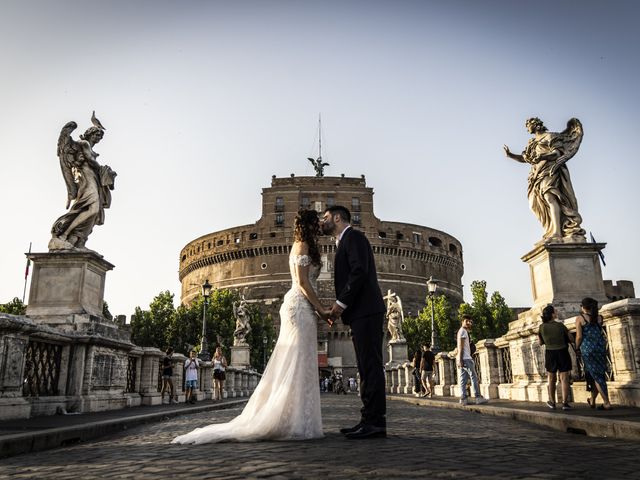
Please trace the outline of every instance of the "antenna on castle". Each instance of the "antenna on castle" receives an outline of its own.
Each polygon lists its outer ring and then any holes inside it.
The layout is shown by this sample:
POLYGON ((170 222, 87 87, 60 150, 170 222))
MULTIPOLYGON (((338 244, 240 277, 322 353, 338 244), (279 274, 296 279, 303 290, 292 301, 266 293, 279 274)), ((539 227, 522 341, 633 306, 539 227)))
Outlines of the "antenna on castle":
POLYGON ((324 177, 324 167, 331 164, 322 161, 321 140, 322 133, 321 132, 321 115, 319 112, 318 125, 318 141, 319 155, 317 159, 315 159, 308 157, 308 159, 312 164, 316 172, 316 177, 324 177))

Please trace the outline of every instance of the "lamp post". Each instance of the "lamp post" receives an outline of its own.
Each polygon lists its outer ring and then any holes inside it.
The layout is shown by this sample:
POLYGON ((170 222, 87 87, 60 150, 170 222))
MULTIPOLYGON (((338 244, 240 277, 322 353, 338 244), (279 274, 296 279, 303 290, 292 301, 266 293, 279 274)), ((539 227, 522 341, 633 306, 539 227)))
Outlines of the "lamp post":
POLYGON ((262 343, 263 341, 263 373, 266 367, 267 344, 268 342, 266 334, 266 333, 263 329, 262 343))
POLYGON ((212 286, 206 279, 205 282, 201 287, 204 300, 203 307, 202 334, 202 340, 199 358, 202 360, 207 362, 210 361, 210 354, 208 350, 208 343, 206 339, 206 310, 210 293, 211 295, 212 286))
POLYGON ((427 282, 428 294, 431 301, 431 350, 435 353, 439 351, 439 345, 438 338, 435 331, 434 299, 437 289, 438 285, 437 281, 431 275, 427 282))

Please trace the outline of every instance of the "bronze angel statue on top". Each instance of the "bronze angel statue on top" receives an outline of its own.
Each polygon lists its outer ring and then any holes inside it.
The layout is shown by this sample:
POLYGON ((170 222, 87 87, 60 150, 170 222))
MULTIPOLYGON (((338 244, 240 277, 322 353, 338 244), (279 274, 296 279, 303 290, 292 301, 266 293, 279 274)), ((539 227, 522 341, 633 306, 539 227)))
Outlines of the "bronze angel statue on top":
POLYGON ((528 178, 528 196, 530 208, 541 223, 544 229, 543 242, 551 243, 572 242, 585 242, 585 230, 581 228, 582 219, 578 211, 578 205, 566 163, 577 153, 583 137, 582 123, 576 118, 569 119, 565 130, 559 133, 549 132, 540 119, 534 116, 524 123, 528 131, 534 135, 530 140, 521 155, 513 154, 505 144, 503 148, 508 157, 519 162, 531 164, 531 169, 528 178))
POLYGON ((307 158, 312 164, 316 173, 316 177, 324 177, 324 167, 331 165, 328 163, 323 161, 321 156, 320 156, 316 159, 314 159, 309 157, 307 158))
POLYGON ((87 250, 85 244, 95 225, 102 225, 104 221, 104 210, 111 205, 111 192, 114 188, 114 181, 117 174, 108 165, 100 165, 97 161, 98 154, 92 148, 103 138, 105 129, 96 117, 94 111, 91 119, 93 126, 89 128, 80 137, 80 141, 75 141, 70 134, 78 127, 74 121, 69 122, 62 128, 58 141, 57 153, 67 189, 67 212, 55 221, 52 228, 52 238, 49 243, 48 250, 87 250))

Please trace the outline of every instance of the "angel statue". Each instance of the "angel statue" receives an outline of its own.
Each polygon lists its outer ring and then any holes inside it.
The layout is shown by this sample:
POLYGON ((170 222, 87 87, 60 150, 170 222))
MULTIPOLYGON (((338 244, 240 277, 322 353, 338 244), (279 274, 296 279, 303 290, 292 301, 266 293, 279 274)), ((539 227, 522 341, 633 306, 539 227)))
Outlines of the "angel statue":
POLYGON ((52 237, 48 246, 49 250, 78 250, 87 251, 85 244, 95 225, 102 225, 104 221, 104 210, 111 205, 111 192, 114 188, 114 181, 117 174, 108 165, 100 165, 97 161, 98 154, 92 148, 103 138, 105 129, 96 117, 94 111, 91 119, 93 126, 89 128, 80 137, 80 141, 75 141, 70 134, 78 127, 74 121, 69 122, 62 128, 58 141, 57 154, 59 158, 63 176, 67 187, 67 212, 56 220, 52 228, 52 237))
POLYGON ((389 289, 388 294, 384 297, 387 301, 387 311, 386 315, 388 324, 388 330, 391 336, 390 343, 400 342, 405 340, 402 329, 402 324, 404 320, 401 298, 396 293, 392 293, 389 289))
POLYGON ((312 164, 313 165, 316 172, 316 177, 323 177, 324 175, 324 167, 330 165, 329 163, 325 162, 322 161, 322 157, 320 156, 316 159, 315 159, 308 157, 308 159, 312 164))
POLYGON ((237 301, 233 303, 233 311, 236 322, 236 327, 234 333, 234 346, 247 345, 246 337, 251 332, 250 319, 250 313, 244 296, 239 302, 237 301))
POLYGON ((530 208, 541 223, 544 229, 543 243, 580 242, 585 241, 585 230, 581 228, 582 219, 578 211, 578 205, 566 163, 577 153, 583 137, 582 123, 576 118, 569 119, 565 130, 559 133, 549 132, 540 119, 534 116, 525 122, 527 130, 535 136, 530 140, 521 155, 513 154, 505 144, 503 148, 508 157, 519 162, 531 164, 531 169, 528 178, 528 196, 530 208))

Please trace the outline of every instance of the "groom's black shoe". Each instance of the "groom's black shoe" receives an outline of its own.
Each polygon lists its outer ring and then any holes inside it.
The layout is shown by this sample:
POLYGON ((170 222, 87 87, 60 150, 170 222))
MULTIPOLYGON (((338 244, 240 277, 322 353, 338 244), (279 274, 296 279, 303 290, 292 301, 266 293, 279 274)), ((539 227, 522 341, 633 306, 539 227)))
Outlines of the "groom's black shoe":
POLYGON ((367 424, 363 424, 359 429, 353 432, 345 434, 346 438, 351 439, 363 439, 381 437, 386 437, 386 427, 378 427, 371 425, 367 424))
POLYGON ((360 421, 359 423, 352 427, 348 427, 342 428, 340 429, 340 433, 345 435, 351 433, 355 432, 360 429, 363 425, 362 421, 361 423, 360 421))

